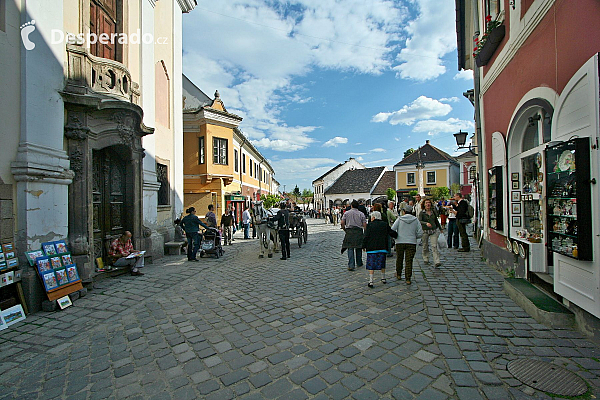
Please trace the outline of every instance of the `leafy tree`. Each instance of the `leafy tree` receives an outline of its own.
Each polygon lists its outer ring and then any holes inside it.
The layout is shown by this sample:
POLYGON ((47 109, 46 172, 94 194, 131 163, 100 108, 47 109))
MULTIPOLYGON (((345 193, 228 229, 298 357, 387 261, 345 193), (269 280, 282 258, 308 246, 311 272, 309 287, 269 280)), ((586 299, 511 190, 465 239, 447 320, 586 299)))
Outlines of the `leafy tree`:
POLYGON ((418 193, 418 191, 417 190, 413 190, 409 192, 409 196, 412 197, 416 196, 418 193))
POLYGON ((461 185, 458 183, 453 183, 450 187, 450 189, 453 195, 454 194, 459 193, 461 189, 461 185))
POLYGON ((404 153, 403 159, 407 157, 416 151, 414 148, 411 148, 407 149, 404 153))
POLYGON ((302 197, 301 196, 301 192, 297 185, 296 185, 294 189, 290 195, 294 198, 294 202, 298 203, 298 198, 302 197))
POLYGON ((285 201, 281 196, 272 194, 267 194, 269 195, 264 196, 263 202, 263 206, 265 209, 269 209, 273 207, 278 207, 279 203, 283 201, 285 201))
POLYGON ((303 189, 301 196, 302 199, 304 204, 312 202, 312 200, 314 196, 313 192, 309 189, 303 189))
POLYGON ((386 193, 388 200, 394 200, 396 196, 396 191, 393 189, 392 188, 388 188, 386 191, 386 193))
POLYGON ((442 197, 447 198, 449 197, 450 192, 449 188, 445 187, 435 187, 431 189, 431 193, 434 200, 438 200, 442 198, 442 197))

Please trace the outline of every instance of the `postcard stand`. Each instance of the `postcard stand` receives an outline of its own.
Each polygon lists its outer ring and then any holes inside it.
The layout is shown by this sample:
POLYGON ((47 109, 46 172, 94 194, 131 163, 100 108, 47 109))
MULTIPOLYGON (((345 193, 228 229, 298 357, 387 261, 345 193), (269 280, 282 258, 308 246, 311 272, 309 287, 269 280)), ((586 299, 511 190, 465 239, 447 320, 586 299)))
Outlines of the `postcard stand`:
POLYGON ((37 271, 41 279, 49 300, 54 301, 84 288, 83 287, 77 271, 76 265, 72 263, 71 255, 68 251, 65 241, 61 241, 42 243, 42 250, 33 251, 26 254, 29 261, 32 266, 37 266, 37 271))
POLYGON ((75 292, 76 291, 83 289, 81 281, 75 282, 58 288, 53 290, 54 291, 47 292, 48 300, 52 301, 56 300, 64 296, 75 292))

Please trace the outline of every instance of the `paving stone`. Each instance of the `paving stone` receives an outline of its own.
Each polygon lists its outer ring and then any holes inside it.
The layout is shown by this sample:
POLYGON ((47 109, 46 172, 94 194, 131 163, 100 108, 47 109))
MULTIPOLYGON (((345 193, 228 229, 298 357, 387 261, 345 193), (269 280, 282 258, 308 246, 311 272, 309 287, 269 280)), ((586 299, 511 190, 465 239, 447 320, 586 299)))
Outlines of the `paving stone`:
POLYGON ((318 374, 318 370, 312 366, 305 366, 298 370, 291 373, 289 377, 291 381, 298 385, 300 385, 307 380, 317 375, 318 374))
POLYGON ((388 374, 385 374, 377 379, 372 383, 372 387, 377 393, 384 394, 388 392, 392 389, 397 386, 400 381, 393 376, 388 374))
POLYGON ((326 389, 327 388, 327 384, 321 379, 319 377, 315 377, 315 378, 310 379, 302 383, 302 387, 309 393, 312 395, 314 395, 326 389))

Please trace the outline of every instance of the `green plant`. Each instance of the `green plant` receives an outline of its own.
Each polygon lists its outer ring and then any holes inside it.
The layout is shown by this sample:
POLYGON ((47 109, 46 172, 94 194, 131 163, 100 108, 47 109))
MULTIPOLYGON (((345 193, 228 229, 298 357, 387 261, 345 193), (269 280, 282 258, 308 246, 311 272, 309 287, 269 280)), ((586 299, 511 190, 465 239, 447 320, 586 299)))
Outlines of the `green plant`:
POLYGON ((404 153, 403 159, 404 158, 405 158, 409 156, 410 155, 416 151, 414 150, 416 149, 411 148, 407 149, 404 153))
POLYGON ((431 189, 431 193, 434 200, 438 200, 442 198, 448 198, 450 193, 450 192, 449 188, 445 187, 435 187, 431 189))
POLYGON ((386 191, 386 193, 388 200, 394 200, 396 196, 396 191, 393 189, 392 188, 388 188, 386 191))
POLYGON ((481 38, 475 38, 475 46, 473 50, 474 51, 473 56, 476 57, 481 51, 483 47, 487 41, 491 32, 496 28, 503 24, 497 20, 492 20, 492 18, 489 14, 486 18, 486 28, 481 38))
POLYGON ((270 208, 278 206, 282 201, 286 201, 283 198, 278 195, 269 194, 260 198, 263 198, 263 207, 266 209, 270 209, 270 208))
POLYGON ((450 189, 452 194, 460 193, 461 187, 462 186, 458 183, 453 183, 452 185, 451 183, 450 189))
POLYGON ((416 196, 418 193, 418 191, 417 190, 413 190, 409 192, 409 196, 412 197, 416 196))

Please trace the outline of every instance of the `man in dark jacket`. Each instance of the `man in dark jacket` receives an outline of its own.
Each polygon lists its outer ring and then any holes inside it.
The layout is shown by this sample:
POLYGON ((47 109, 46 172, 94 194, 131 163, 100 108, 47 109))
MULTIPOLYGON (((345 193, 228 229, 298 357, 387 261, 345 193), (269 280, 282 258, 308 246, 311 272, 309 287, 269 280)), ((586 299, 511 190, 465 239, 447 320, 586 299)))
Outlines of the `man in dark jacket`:
POLYGON ((459 233, 461 240, 462 248, 458 249, 459 252, 470 252, 470 244, 468 236, 466 231, 466 227, 470 221, 468 214, 468 202, 464 199, 460 193, 455 193, 454 198, 457 204, 452 206, 456 211, 456 220, 458 227, 459 233))
POLYGON ((281 202, 279 211, 276 216, 276 220, 278 223, 278 231, 279 237, 281 244, 281 249, 282 255, 281 260, 285 260, 290 258, 290 243, 289 239, 290 219, 290 211, 286 207, 286 202, 281 202))
POLYGON ((365 201, 361 200, 359 202, 358 210, 362 212, 367 220, 369 219, 369 214, 364 204, 364 202, 365 201))
POLYGON ((196 211, 194 207, 190 207, 185 211, 189 214, 181 220, 181 225, 185 232, 188 239, 188 246, 187 253, 188 261, 192 261, 197 262, 196 255, 199 249, 200 245, 201 237, 199 231, 199 227, 201 226, 206 229, 209 227, 201 221, 196 215, 196 211))

